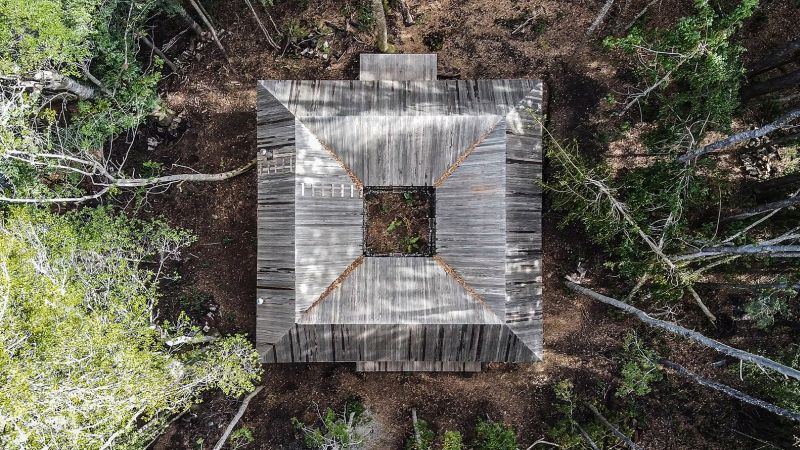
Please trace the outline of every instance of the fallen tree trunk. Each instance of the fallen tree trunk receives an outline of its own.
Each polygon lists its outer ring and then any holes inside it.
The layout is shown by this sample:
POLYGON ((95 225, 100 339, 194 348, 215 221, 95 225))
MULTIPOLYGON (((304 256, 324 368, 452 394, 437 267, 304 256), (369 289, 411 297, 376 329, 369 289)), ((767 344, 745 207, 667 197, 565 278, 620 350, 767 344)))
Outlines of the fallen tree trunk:
POLYGON ((386 20, 384 8, 382 0, 371 0, 371 8, 373 17, 375 22, 376 36, 376 44, 378 51, 385 53, 390 51, 391 49, 388 43, 388 36, 386 20))
POLYGON ((248 7, 251 11, 258 24, 262 31, 268 43, 272 47, 276 50, 280 50, 280 48, 270 35, 263 23, 259 17, 250 0, 244 0, 248 7))
POLYGON ((734 348, 705 336, 695 331, 687 329, 676 324, 651 317, 647 313, 621 301, 608 297, 567 279, 566 286, 574 291, 604 303, 615 307, 635 316, 644 323, 690 339, 707 347, 726 355, 734 357, 740 360, 750 362, 773 370, 785 376, 800 380, 800 370, 784 365, 765 357, 734 348))
POLYGON ((777 201, 764 204, 745 210, 733 215, 726 217, 723 221, 729 221, 745 219, 753 216, 778 210, 800 204, 800 190, 798 190, 785 200, 777 201))
POLYGON ((225 431, 212 450, 221 450, 235 427, 244 414, 250 402, 263 388, 263 386, 259 386, 245 398, 237 413, 225 429, 225 431))
POLYGON ((686 163, 697 159, 705 155, 718 152, 739 143, 758 138, 786 127, 795 120, 800 119, 800 107, 784 115, 770 123, 757 129, 743 132, 732 135, 726 138, 704 146, 699 149, 689 152, 677 158, 678 161, 686 163))
POLYGON ((729 386, 710 380, 704 378, 690 371, 677 363, 662 359, 658 361, 662 366, 670 368, 682 376, 689 378, 701 385, 712 388, 738 400, 764 409, 778 415, 795 421, 800 423, 800 413, 793 412, 759 399, 750 396, 729 386))
POLYGON ((598 15, 587 30, 586 35, 587 36, 591 35, 598 27, 600 27, 605 20, 612 6, 613 6, 614 0, 607 0, 598 15))
POLYGON ((170 69, 175 73, 179 72, 177 65, 170 60, 163 52, 160 48, 159 48, 146 36, 142 36, 141 39, 155 54, 159 56, 170 69))
POLYGON ((586 402, 585 404, 590 411, 618 438, 631 450, 644 450, 639 446, 637 445, 608 421, 591 403, 586 402))
POLYGON ((800 85, 800 68, 784 75, 751 85, 747 86, 742 90, 741 97, 743 102, 745 102, 756 97, 800 85))
POLYGON ((770 53, 755 64, 752 69, 751 68, 747 75, 749 79, 760 74, 781 66, 789 62, 800 50, 800 37, 788 42, 785 46, 770 53))
POLYGON ((100 198, 107 193, 114 187, 128 188, 135 187, 161 186, 184 182, 212 182, 221 181, 235 177, 251 169, 256 163, 256 158, 247 164, 239 168, 226 172, 214 174, 183 174, 149 178, 134 178, 130 179, 122 178, 115 178, 105 172, 108 182, 101 190, 96 193, 79 197, 37 198, 20 198, 0 197, 0 202, 23 204, 43 204, 66 203, 81 203, 100 198))

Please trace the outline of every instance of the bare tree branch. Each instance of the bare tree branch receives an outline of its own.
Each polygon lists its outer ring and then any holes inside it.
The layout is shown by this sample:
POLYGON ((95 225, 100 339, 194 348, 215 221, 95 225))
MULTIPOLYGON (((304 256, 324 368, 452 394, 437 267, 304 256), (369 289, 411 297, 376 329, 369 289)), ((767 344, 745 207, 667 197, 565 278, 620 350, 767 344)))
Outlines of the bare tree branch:
POLYGON ((224 433, 213 448, 213 450, 221 450, 227 441, 228 437, 244 414, 250 402, 263 388, 263 386, 259 386, 245 398, 236 414, 226 428, 224 433))
POLYGON ((723 139, 689 152, 677 158, 677 160, 684 163, 688 163, 708 154, 718 152, 741 142, 761 137, 786 127, 789 123, 800 118, 800 107, 784 115, 772 122, 760 128, 735 134, 723 139))

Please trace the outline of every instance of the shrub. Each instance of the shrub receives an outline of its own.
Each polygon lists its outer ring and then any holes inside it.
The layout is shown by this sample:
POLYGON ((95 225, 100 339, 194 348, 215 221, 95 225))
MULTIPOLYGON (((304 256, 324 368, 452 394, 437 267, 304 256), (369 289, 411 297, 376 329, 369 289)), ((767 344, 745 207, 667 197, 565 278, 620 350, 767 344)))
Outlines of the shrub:
POLYGON ((517 450, 518 446, 516 433, 512 426, 488 420, 486 421, 481 420, 475 428, 476 435, 475 450, 517 450))

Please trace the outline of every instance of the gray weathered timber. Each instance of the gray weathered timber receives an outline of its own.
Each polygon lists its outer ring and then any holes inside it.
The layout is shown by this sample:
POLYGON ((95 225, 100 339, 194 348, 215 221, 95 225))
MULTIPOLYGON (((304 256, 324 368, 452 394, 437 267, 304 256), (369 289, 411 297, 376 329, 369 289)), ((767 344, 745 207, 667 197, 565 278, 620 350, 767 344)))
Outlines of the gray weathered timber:
POLYGON ((302 119, 303 124, 332 149, 366 186, 429 186, 456 161, 459 155, 497 122, 497 118, 493 116, 366 116, 349 117, 335 116, 307 118, 302 119))
POLYGON ((347 173, 303 124, 298 124, 296 128, 296 151, 297 155, 294 198, 295 256, 295 269, 296 295, 295 304, 296 320, 300 321, 303 314, 354 260, 362 254, 363 240, 363 203, 361 190, 355 186, 347 173))
POLYGON ((356 370, 360 372, 459 372, 481 372, 483 362, 454 362, 432 361, 366 361, 366 362, 356 362, 356 370))
POLYGON ((436 191, 436 242, 438 254, 463 277, 467 284, 475 290, 498 317, 505 317, 506 286, 505 276, 506 241, 505 174, 505 121, 497 122, 491 133, 436 191))
POLYGON ((258 86, 258 139, 259 159, 257 348, 267 362, 357 362, 360 370, 478 370, 483 362, 499 361, 516 362, 542 360, 541 190, 542 152, 541 130, 533 115, 541 113, 542 83, 528 80, 434 81, 435 63, 424 68, 404 66, 401 60, 374 55, 360 81, 261 81, 258 86), (435 257, 363 257, 363 201, 361 188, 365 186, 435 186, 435 257))
POLYGON ((295 324, 274 346, 270 346, 264 355, 266 362, 346 362, 369 361, 418 361, 489 362, 498 361, 515 362, 536 361, 536 355, 503 324, 295 324))
POLYGON ((503 323, 486 305, 471 296, 458 282, 450 277, 432 258, 418 257, 369 257, 347 277, 342 284, 298 322, 302 323, 359 324, 444 324, 503 323))
POLYGON ((360 54, 360 66, 359 79, 364 81, 377 80, 405 81, 410 80, 437 80, 437 54, 360 54))
POLYGON ((398 116, 485 115, 504 116, 512 111, 535 89, 541 90, 541 83, 533 80, 481 80, 391 81, 306 80, 284 81, 269 80, 259 82, 260 86, 277 99, 295 118, 341 116, 398 116))
POLYGON ((506 116, 506 196, 505 200, 506 214, 506 311, 505 318, 508 325, 521 340, 541 359, 542 355, 542 326, 541 305, 542 293, 541 190, 538 183, 541 179, 542 165, 541 127, 533 115, 541 113, 542 85, 537 82, 537 87, 530 91, 515 109, 506 116))

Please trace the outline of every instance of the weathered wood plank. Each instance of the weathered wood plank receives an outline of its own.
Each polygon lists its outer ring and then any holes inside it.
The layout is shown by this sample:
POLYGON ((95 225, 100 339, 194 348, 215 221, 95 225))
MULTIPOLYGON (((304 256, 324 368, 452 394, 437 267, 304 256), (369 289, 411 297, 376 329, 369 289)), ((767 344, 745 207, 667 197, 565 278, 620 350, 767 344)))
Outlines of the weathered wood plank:
POLYGON ((453 279, 431 258, 419 257, 371 257, 364 260, 340 285, 310 311, 298 319, 299 323, 312 324, 328 323, 339 324, 345 323, 388 324, 454 323, 459 324, 484 323, 499 323, 503 322, 488 307, 468 293, 457 281, 453 279))
POLYGON ((359 79, 363 81, 376 80, 392 80, 396 81, 411 80, 437 80, 437 54, 371 54, 361 53, 360 58, 360 66, 359 79))
POLYGON ((485 115, 504 116, 515 109, 534 89, 538 89, 541 97, 541 83, 533 80, 471 80, 405 81, 300 80, 265 80, 258 83, 267 90, 297 118, 339 116, 410 116, 485 115))

